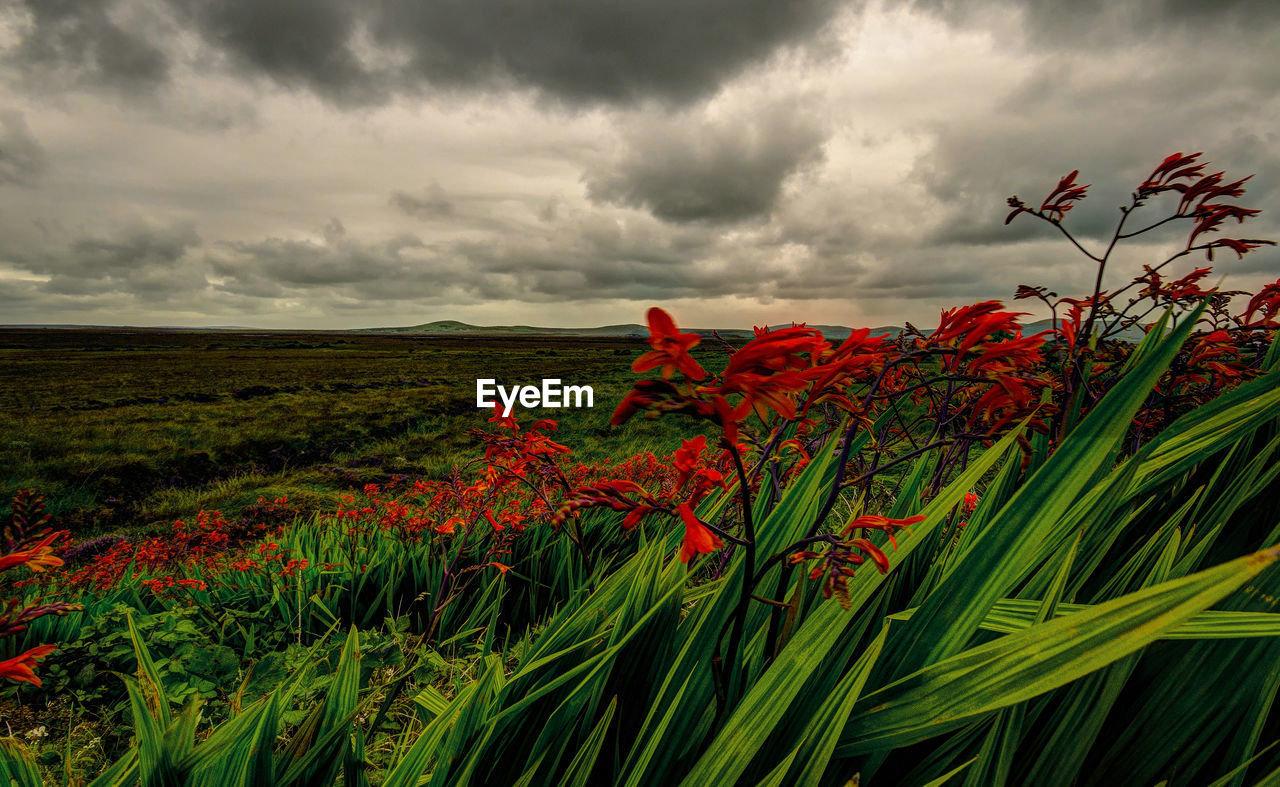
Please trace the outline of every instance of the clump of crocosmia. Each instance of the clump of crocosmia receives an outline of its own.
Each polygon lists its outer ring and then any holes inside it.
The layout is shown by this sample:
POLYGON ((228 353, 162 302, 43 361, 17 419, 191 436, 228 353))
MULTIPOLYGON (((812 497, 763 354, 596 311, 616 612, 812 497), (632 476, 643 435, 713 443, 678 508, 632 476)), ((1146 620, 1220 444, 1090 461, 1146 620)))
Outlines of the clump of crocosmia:
MULTIPOLYGON (((4 528, 0 545, 0 571, 24 568, 31 572, 40 573, 64 563, 55 553, 58 545, 67 535, 66 531, 54 531, 46 526, 51 517, 43 512, 43 498, 32 490, 21 490, 13 497, 11 523, 4 528)), ((49 614, 64 615, 71 611, 82 609, 80 605, 57 603, 25 605, 17 598, 7 600, 0 609, 0 639, 19 634, 34 620, 49 614)), ((55 649, 55 645, 47 644, 30 649, 0 663, 0 678, 41 686, 41 681, 34 671, 37 663, 55 649)))

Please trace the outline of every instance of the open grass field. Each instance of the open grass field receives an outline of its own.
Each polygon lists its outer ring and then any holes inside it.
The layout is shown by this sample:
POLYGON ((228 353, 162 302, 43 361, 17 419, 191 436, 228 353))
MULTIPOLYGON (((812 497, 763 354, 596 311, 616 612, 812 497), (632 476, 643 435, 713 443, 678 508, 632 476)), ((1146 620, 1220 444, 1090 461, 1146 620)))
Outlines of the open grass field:
POLYGON ((1280 344, 1228 368, 1234 385, 1202 388, 1193 375, 1197 312, 1174 328, 1167 318, 1115 368, 1100 399, 1057 412, 1015 393, 1072 371, 1015 334, 1016 316, 984 303, 951 314, 927 337, 892 339, 856 333, 838 346, 811 328, 782 328, 723 353, 652 312, 650 344, 600 339, 423 339, 374 335, 87 331, 7 334, 4 405, 15 424, 5 450, 11 488, 39 486, 51 497, 52 525, 78 527, 69 547, 42 540, 39 501, 18 494, 8 515, 18 540, 7 552, 17 613, 0 665, 25 682, 4 686, 0 706, 13 734, 0 740, 0 775, 15 784, 151 785, 833 784, 869 775, 887 784, 1110 784, 1122 772, 1139 784, 1263 784, 1276 777, 1280 569, 1275 496, 1280 475, 1280 344), (541 411, 494 423, 474 408, 474 378, 483 376, 514 383, 553 377, 596 386, 596 409, 555 411, 559 429, 535 421, 541 411), (254 501, 288 495, 284 517, 267 518, 254 501), (1161 392, 1173 383, 1202 398, 1194 408, 1161 392), (996 377, 980 376, 990 358, 1002 359, 996 377), (128 539, 85 539, 110 528, 128 539))
POLYGON ((595 409, 544 411, 574 436, 575 450, 585 462, 630 453, 636 445, 669 451, 677 444, 678 425, 668 421, 656 429, 608 428, 608 414, 630 386, 629 364, 647 345, 627 338, 421 336, 349 332, 283 333, 126 329, 32 329, 0 328, 0 501, 0 519, 16 489, 41 489, 60 525, 87 534, 109 530, 151 530, 205 507, 232 516, 259 497, 287 496, 304 509, 330 508, 340 492, 397 475, 439 475, 455 462, 473 459, 474 440, 466 431, 488 419, 475 408, 475 379, 489 376, 503 383, 534 383, 545 377, 595 387, 595 409))
MULTIPOLYGON (((1095 294, 1082 300, 1023 285, 1016 298, 1036 298, 1058 316, 1042 331, 994 299, 943 310, 934 328, 834 331, 795 324, 733 336, 682 329, 663 307, 649 308, 643 344, 635 338, 15 329, 0 334, 5 512, 0 512, 0 784, 412 787, 470 785, 876 785, 1233 787, 1280 784, 1280 280, 1244 294, 1201 289, 1208 267, 1170 281, 1149 265, 1128 287, 1101 291, 1109 249, 1097 261, 1095 294), (476 379, 531 386, 546 378, 595 387, 594 409, 477 411, 476 379)), ((1237 195, 1188 156, 1173 154, 1138 188, 1131 208, 1159 191, 1237 195)), ((1208 204, 1172 216, 1196 220, 1186 251, 1247 251, 1269 240, 1195 239, 1249 210, 1208 204)), ((1038 209, 1011 198, 1013 210, 1056 224, 1084 191, 1071 174, 1038 209)))

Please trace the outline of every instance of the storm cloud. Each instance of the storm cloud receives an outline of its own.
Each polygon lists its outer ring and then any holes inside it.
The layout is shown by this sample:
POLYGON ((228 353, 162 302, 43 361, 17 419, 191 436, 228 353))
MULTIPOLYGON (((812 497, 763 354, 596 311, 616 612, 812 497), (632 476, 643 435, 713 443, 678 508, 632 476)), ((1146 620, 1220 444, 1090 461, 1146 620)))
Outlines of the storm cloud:
POLYGON ((422 219, 439 218, 447 217, 453 214, 454 206, 441 186, 437 183, 433 182, 423 193, 416 195, 400 191, 393 192, 389 203, 409 216, 422 219))
POLYGON ((129 89, 149 90, 168 78, 169 57, 149 39, 159 37, 159 32, 145 20, 137 7, 128 8, 111 0, 55 0, 51 2, 6 3, 3 9, 5 16, 17 30, 20 42, 6 60, 30 75, 40 77, 45 85, 56 83, 79 85, 90 83, 118 85, 129 89))
MULTIPOLYGON (((1259 55, 1280 47, 1280 15, 1272 2, 1089 2, 781 0, 496 2, 295 0, 0 0, 0 322, 262 325, 266 327, 363 327, 435 320, 562 325, 639 322, 649 304, 665 303, 686 323, 735 326, 796 320, 836 324, 926 323, 948 305, 1010 296, 1017 283, 1043 284, 1066 295, 1090 288, 1094 269, 1053 227, 1024 215, 1005 226, 1009 195, 1036 204, 1068 171, 1091 189, 1063 223, 1088 249, 1104 248, 1135 185, 1168 153, 1203 151, 1212 171, 1254 176, 1241 203, 1264 212, 1229 234, 1280 238, 1280 60, 1259 55)), ((1185 222, 1124 241, 1110 270, 1118 282, 1186 245, 1185 222)), ((1280 277, 1280 253, 1266 248, 1215 261, 1230 287, 1245 288, 1280 277)), ((1132 219, 1162 216, 1158 199, 1132 219)))
POLYGON ((730 222, 767 215, 781 196, 784 180, 802 168, 819 163, 825 135, 810 112, 793 101, 724 118, 687 117, 639 118, 625 128, 623 148, 617 158, 590 169, 586 177, 590 198, 648 210, 660 218, 674 222, 730 222))
POLYGON ((0 110, 0 184, 30 185, 48 166, 47 157, 44 150, 32 135, 26 124, 23 114, 12 110, 0 110))
POLYGON ((46 2, 30 0, 10 11, 18 19, 21 42, 10 60, 33 73, 70 75, 78 82, 124 83, 143 90, 165 80, 177 62, 194 55, 159 43, 164 31, 152 24, 130 29, 116 19, 150 13, 179 33, 198 38, 205 51, 194 56, 251 77, 266 78, 283 87, 305 89, 341 105, 376 105, 399 93, 415 94, 426 88, 458 90, 530 88, 570 106, 602 102, 625 104, 650 99, 682 105, 715 92, 723 82, 785 47, 804 48, 821 42, 823 29, 842 5, 835 0, 712 0, 692 4, 677 0, 633 0, 604 4, 588 0, 551 0, 535 3, 512 3, 498 0, 356 3, 340 0, 99 0, 46 2))
POLYGON ((111 236, 79 237, 66 245, 54 245, 36 254, 10 253, 4 261, 21 271, 34 276, 38 282, 31 292, 57 296, 72 296, 92 298, 115 295, 125 295, 143 302, 163 302, 196 294, 205 289, 207 282, 198 262, 189 257, 189 253, 201 244, 199 235, 189 223, 164 227, 142 226, 123 227, 111 236))
POLYGON ((1051 0, 988 0, 976 2, 961 2, 957 0, 910 0, 913 6, 937 15, 952 24, 983 29, 1011 25, 1024 34, 1028 45, 1057 52, 1068 47, 1107 52, 1117 47, 1170 43, 1173 37, 1184 36, 1199 38, 1258 30, 1259 26, 1274 28, 1277 12, 1275 4, 1266 0, 1218 0, 1210 3, 1197 0, 1130 0, 1121 4, 1104 0, 1077 0, 1068 4, 1051 0))

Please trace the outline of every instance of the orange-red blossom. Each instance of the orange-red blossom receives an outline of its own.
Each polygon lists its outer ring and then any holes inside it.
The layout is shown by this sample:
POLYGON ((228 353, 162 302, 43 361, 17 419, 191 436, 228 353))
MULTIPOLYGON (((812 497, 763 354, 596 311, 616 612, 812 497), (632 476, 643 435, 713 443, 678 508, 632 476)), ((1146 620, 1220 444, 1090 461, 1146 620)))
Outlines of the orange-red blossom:
POLYGON ((679 556, 681 561, 686 563, 698 554, 715 552, 724 546, 721 539, 701 522, 687 503, 681 503, 676 507, 685 527, 685 532, 679 556))
POLYGON ((25 565, 33 571, 40 572, 49 567, 63 566, 63 560, 53 555, 52 544, 67 531, 60 531, 48 535, 42 541, 27 549, 16 551, 7 555, 0 556, 0 571, 16 566, 25 565))
POLYGON ((19 682, 26 682, 38 687, 42 685, 41 679, 35 675, 34 668, 37 662, 56 649, 55 645, 50 644, 36 647, 8 660, 0 661, 0 677, 7 678, 19 682))
POLYGON ((633 372, 640 373, 661 366, 663 377, 668 380, 677 369, 690 379, 699 380, 705 378, 706 372, 689 354, 689 350, 701 343, 697 333, 681 333, 668 313, 657 307, 649 308, 647 318, 650 334, 649 343, 654 349, 637 358, 631 367, 633 372))

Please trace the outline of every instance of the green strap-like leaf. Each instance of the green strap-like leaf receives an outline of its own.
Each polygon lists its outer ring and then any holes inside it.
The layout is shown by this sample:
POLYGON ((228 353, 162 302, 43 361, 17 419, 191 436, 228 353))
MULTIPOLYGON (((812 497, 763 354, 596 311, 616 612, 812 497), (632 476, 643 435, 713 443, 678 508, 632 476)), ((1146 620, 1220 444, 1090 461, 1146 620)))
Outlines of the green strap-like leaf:
POLYGON ((14 787, 42 787, 42 781, 34 759, 22 744, 13 737, 0 738, 0 783, 14 787))
MULTIPOLYGON (((697 765, 685 778, 685 784, 729 784, 734 782, 746 768, 762 735, 771 731, 783 717, 813 672, 825 664, 825 658, 852 617, 837 604, 819 604, 769 668, 746 694, 697 765)), ((985 473, 993 467, 1017 441, 1017 429, 978 458, 921 512, 926 518, 906 536, 899 536, 899 546, 892 559, 899 562, 908 557, 985 473)), ((848 583, 852 608, 859 609, 885 578, 878 571, 864 570, 857 573, 848 583)))
POLYGON ((1077 499, 1110 471, 1115 447, 1126 434, 1133 417, 1186 338, 1204 308, 1204 303, 1166 339, 1149 334, 1138 351, 1144 356, 1095 407, 977 537, 958 564, 921 604, 885 657, 894 670, 886 677, 900 677, 959 652, 966 646, 995 601, 1034 565, 1029 565, 1040 544, 1077 499))
POLYGON ((601 717, 571 762, 560 783, 561 787, 586 787, 595 766, 617 707, 617 697, 613 696, 601 717))
POLYGON ((1279 548, 1271 548, 1187 577, 1176 579, 1025 630, 968 650, 917 671, 860 700, 837 753, 841 756, 853 756, 897 747, 927 739, 1003 707, 1007 707, 1061 686, 1138 650, 1237 589, 1275 561, 1279 548))
MULTIPOLYGON (((1207 610, 1193 616, 1178 626, 1163 633, 1159 640, 1190 640, 1259 638, 1280 636, 1280 613, 1260 613, 1226 610, 1207 610)), ((1021 631, 1033 625, 1037 607, 1041 603, 1034 599, 1000 599, 980 625, 983 630, 1006 634, 1021 631)), ((1097 605, 1061 603, 1056 608, 1055 619, 1092 609, 1097 605)), ((888 617, 895 620, 908 620, 915 612, 914 607, 888 617)))

